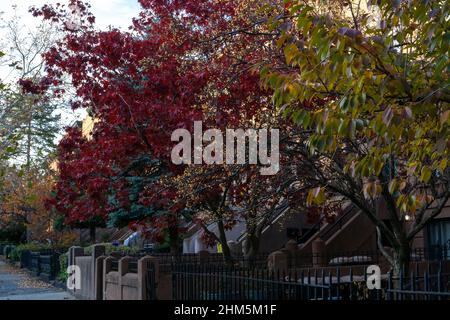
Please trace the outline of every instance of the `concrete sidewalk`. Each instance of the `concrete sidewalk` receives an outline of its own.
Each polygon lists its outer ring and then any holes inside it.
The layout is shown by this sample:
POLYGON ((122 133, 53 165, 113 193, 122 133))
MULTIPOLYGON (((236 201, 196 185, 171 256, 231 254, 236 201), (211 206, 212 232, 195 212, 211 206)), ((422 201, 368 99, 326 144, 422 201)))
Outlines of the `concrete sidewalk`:
POLYGON ((74 300, 75 298, 67 292, 61 289, 55 287, 36 278, 30 276, 24 271, 9 265, 2 260, 0 260, 0 300, 74 300))

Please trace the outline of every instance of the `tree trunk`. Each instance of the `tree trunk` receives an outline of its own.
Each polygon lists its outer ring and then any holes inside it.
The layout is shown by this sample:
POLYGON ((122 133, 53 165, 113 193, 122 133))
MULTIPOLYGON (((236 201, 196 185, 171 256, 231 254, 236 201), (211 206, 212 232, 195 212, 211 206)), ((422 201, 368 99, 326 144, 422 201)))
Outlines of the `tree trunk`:
POLYGON ((219 232, 219 236, 220 242, 222 246, 222 252, 224 256, 225 263, 227 264, 231 264, 233 263, 233 259, 231 253, 231 251, 228 245, 225 231, 223 221, 219 220, 217 223, 218 228, 219 232))
POLYGON ((410 243, 408 242, 402 242, 400 246, 396 248, 394 248, 394 255, 393 259, 394 265, 392 266, 393 268, 393 272, 394 278, 398 278, 401 276, 406 277, 409 275, 411 250, 410 243))
POLYGON ((398 289, 400 282, 397 280, 401 277, 405 277, 409 275, 410 264, 411 256, 411 243, 404 237, 403 239, 396 242, 393 241, 389 244, 393 247, 393 252, 388 252, 381 242, 381 232, 379 228, 377 228, 378 238, 378 246, 383 256, 387 259, 391 266, 391 273, 394 279, 393 284, 394 289, 398 289))
POLYGON ((176 256, 180 254, 180 250, 179 241, 180 240, 178 232, 177 227, 170 227, 169 230, 169 240, 170 252, 171 254, 176 256))
POLYGON ((246 238, 245 245, 244 254, 246 259, 251 266, 255 264, 256 257, 259 252, 260 244, 260 236, 258 233, 253 232, 249 233, 248 233, 246 238))
POLYGON ((31 130, 32 122, 32 116, 31 112, 32 112, 30 109, 30 115, 29 120, 27 126, 27 136, 26 155, 26 167, 28 172, 30 170, 31 162, 31 154, 32 134, 31 130))
POLYGON ((90 242, 93 244, 95 244, 96 240, 96 229, 95 225, 92 225, 89 227, 90 231, 90 242))

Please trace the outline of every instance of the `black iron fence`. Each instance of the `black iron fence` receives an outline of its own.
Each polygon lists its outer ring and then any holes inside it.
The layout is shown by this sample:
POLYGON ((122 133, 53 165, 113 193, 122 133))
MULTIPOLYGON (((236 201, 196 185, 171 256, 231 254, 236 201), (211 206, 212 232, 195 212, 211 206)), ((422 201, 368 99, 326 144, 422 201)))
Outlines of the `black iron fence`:
POLYGON ((40 276, 46 279, 50 280, 54 280, 60 272, 59 256, 63 253, 58 250, 43 250, 36 252, 25 250, 21 252, 20 263, 21 267, 29 270, 35 275, 40 276))
POLYGON ((172 267, 173 300, 309 300, 313 299, 318 300, 327 300, 332 299, 332 291, 329 285, 324 282, 298 282, 293 275, 286 275, 270 272, 266 269, 233 267, 225 266, 185 265, 180 265, 172 267))
POLYGON ((133 260, 129 262, 128 267, 128 272, 131 273, 138 273, 138 262, 137 260, 133 260))
POLYGON ((13 246, 14 248, 14 245, 10 243, 7 243, 3 242, 1 243, 0 244, 0 255, 6 255, 5 250, 6 247, 12 248, 10 249, 11 251, 13 246))
MULTIPOLYGON (((421 275, 412 273, 407 277, 402 275, 396 279, 392 274, 380 274, 380 288, 369 289, 367 272, 354 274, 352 267, 346 269, 347 274, 342 274, 339 266, 333 272, 322 269, 313 269, 297 272, 272 272, 266 269, 231 266, 180 264, 172 266, 172 294, 174 300, 315 300, 450 300, 450 274, 442 272, 442 265, 435 274, 427 270, 421 275)), ((148 278, 155 277, 149 270, 148 278)))
POLYGON ((420 275, 413 273, 408 277, 403 276, 401 273, 399 277, 395 277, 391 274, 388 275, 388 287, 386 290, 386 300, 450 300, 450 273, 443 273, 440 267, 437 273, 431 275, 428 271, 420 275))
POLYGON ((146 300, 157 300, 157 294, 156 273, 156 269, 155 264, 151 261, 147 261, 146 268, 147 266, 147 271, 145 275, 146 291, 146 300))
MULTIPOLYGON (((197 254, 180 254, 176 255, 167 253, 160 253, 158 254, 151 254, 151 256, 158 258, 161 264, 184 263, 193 263, 204 262, 210 264, 223 264, 228 262, 222 253, 207 253, 204 255, 196 253, 197 254)), ((234 264, 239 264, 250 261, 257 264, 263 264, 267 263, 267 258, 270 253, 260 253, 251 258, 246 257, 243 255, 235 255, 231 257, 230 262, 234 264)), ((150 255, 144 252, 140 252, 129 256, 136 257, 141 257, 150 255)))
POLYGON ((112 259, 111 262, 111 269, 109 270, 113 271, 117 271, 115 272, 119 271, 119 259, 112 259))
MULTIPOLYGON (((198 265, 221 266, 226 265, 236 267, 266 268, 268 261, 268 254, 264 253, 259 254, 251 258, 242 256, 233 256, 231 260, 227 261, 222 254, 209 253, 205 255, 197 254, 182 254, 178 255, 164 254, 154 254, 152 256, 158 259, 159 269, 164 272, 171 272, 174 265, 198 265)), ((135 255, 131 257, 138 259, 141 255, 135 255)))
MULTIPOLYGON (((134 258, 128 262, 128 272, 131 273, 137 273, 138 271, 138 258, 134 258)), ((116 257, 111 260, 111 264, 110 271, 116 272, 119 271, 119 258, 116 257)))
POLYGON ((32 261, 32 252, 28 250, 26 250, 21 252, 20 263, 21 268, 31 269, 32 261))

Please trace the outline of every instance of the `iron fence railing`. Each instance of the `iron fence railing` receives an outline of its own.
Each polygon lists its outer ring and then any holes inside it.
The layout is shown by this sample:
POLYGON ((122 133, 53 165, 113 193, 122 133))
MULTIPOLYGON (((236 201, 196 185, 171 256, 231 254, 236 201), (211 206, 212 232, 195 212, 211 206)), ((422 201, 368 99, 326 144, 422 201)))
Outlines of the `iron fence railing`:
MULTIPOLYGON (((267 269, 230 266, 181 264, 172 266, 172 291, 173 299, 182 301, 189 300, 450 300, 450 274, 442 272, 442 265, 439 265, 437 272, 431 273, 430 268, 421 275, 413 272, 407 277, 401 276, 396 278, 390 273, 380 275, 380 288, 371 290, 368 286, 368 276, 365 271, 355 274, 352 267, 346 268, 346 274, 342 274, 339 266, 335 270, 323 269, 312 269, 305 271, 273 272, 267 269)), ((149 268, 147 279, 155 276, 149 268)))
POLYGON ((155 265, 153 261, 147 261, 146 265, 147 271, 144 276, 145 276, 146 291, 146 295, 145 299, 148 300, 157 300, 157 295, 156 274, 156 270, 155 265))
POLYGON ((395 277, 392 273, 388 275, 388 286, 386 290, 386 300, 450 300, 450 273, 443 273, 440 267, 436 274, 430 274, 428 270, 421 275, 419 275, 413 272, 407 277, 401 273, 399 277, 395 277))
POLYGON ((111 262, 111 269, 109 270, 114 271, 119 271, 119 260, 117 259, 112 259, 111 262))
POLYGON ((54 280, 60 272, 60 268, 59 257, 63 251, 60 250, 47 249, 35 252, 27 250, 21 251, 20 263, 21 267, 29 270, 37 276, 41 276, 50 280, 54 280))
POLYGON ((329 285, 318 282, 314 283, 300 282, 292 275, 287 275, 271 272, 267 270, 255 268, 245 268, 221 266, 183 265, 174 266, 172 274, 173 294, 173 300, 309 300, 313 299, 318 300, 328 300, 333 298, 331 289, 329 285))
POLYGON ((128 272, 131 273, 138 273, 138 262, 137 260, 133 260, 128 263, 128 272))

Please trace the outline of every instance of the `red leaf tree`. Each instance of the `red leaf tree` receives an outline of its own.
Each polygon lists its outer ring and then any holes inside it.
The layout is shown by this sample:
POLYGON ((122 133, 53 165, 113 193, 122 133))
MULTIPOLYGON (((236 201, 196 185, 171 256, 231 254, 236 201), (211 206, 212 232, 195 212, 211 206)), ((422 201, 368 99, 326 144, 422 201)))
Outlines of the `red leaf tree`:
MULTIPOLYGON (((172 251, 177 251, 185 209, 203 210, 212 202, 222 197, 225 205, 206 219, 194 215, 194 220, 204 227, 205 223, 213 221, 221 226, 221 235, 212 239, 222 243, 225 255, 231 255, 222 232, 238 219, 246 219, 249 233, 255 236, 249 251, 255 254, 258 250, 257 240, 263 227, 269 222, 282 203, 288 201, 292 207, 303 199, 303 190, 285 181, 294 181, 298 173, 286 167, 276 176, 269 178, 257 175, 258 167, 248 165, 229 171, 226 166, 211 166, 196 175, 189 175, 186 166, 175 166, 169 161, 172 147, 171 134, 175 129, 184 128, 192 131, 194 121, 202 120, 204 128, 283 128, 286 133, 293 128, 271 104, 271 93, 260 87, 259 66, 270 61, 274 66, 279 59, 277 51, 272 49, 274 37, 280 32, 265 29, 264 3, 260 1, 216 0, 141 0, 142 12, 134 21, 128 33, 113 29, 109 31, 97 31, 94 27, 95 19, 89 11, 88 5, 76 0, 70 0, 69 5, 77 7, 81 15, 80 24, 74 26, 70 17, 71 9, 64 5, 46 6, 32 10, 34 14, 60 24, 66 35, 46 55, 48 78, 55 82, 69 76, 78 98, 72 103, 74 108, 86 108, 96 121, 91 140, 84 137, 79 129, 70 128, 59 146, 59 162, 60 176, 51 205, 65 215, 67 223, 72 224, 99 218, 105 221, 111 213, 120 209, 130 213, 130 221, 160 240, 169 235, 172 251), (131 213, 137 205, 153 209, 144 217, 135 216, 131 213), (139 189, 133 182, 140 178, 139 189), (185 197, 190 190, 193 197, 185 197), (262 184, 271 186, 261 189, 262 184)), ((286 163, 296 161, 293 157, 280 159, 286 163)))

